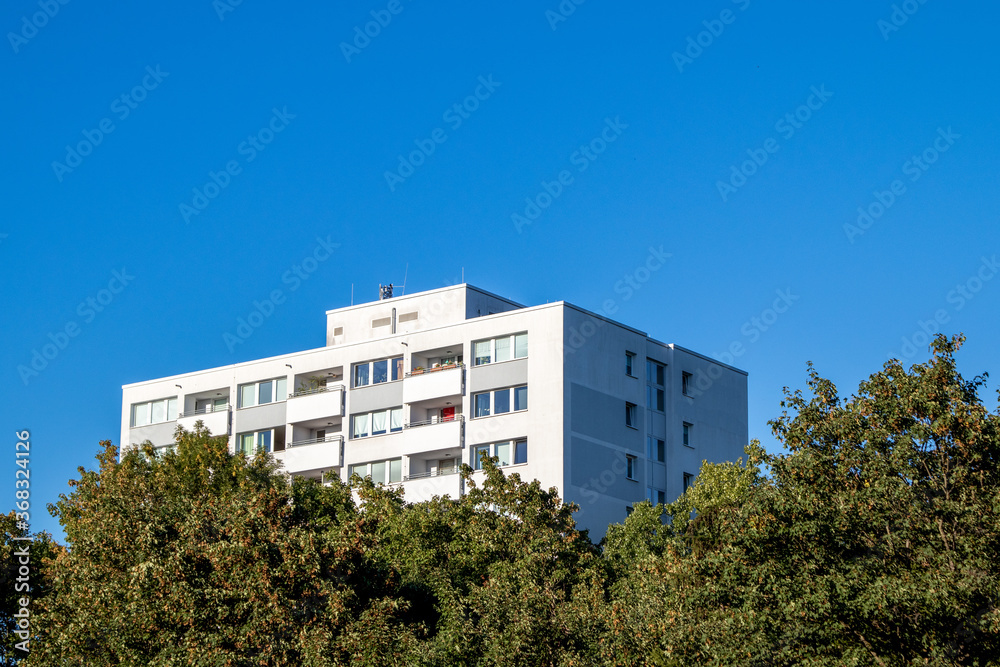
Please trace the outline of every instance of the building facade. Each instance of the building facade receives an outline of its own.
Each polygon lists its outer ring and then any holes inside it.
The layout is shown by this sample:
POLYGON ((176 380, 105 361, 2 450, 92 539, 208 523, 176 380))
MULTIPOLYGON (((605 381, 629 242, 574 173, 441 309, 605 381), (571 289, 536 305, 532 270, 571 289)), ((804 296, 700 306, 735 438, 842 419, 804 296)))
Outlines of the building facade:
POLYGON ((404 488, 406 500, 417 501, 439 495, 460 496, 465 491, 458 470, 462 462, 478 469, 481 452, 497 457, 504 470, 558 489, 564 500, 581 505, 576 521, 599 540, 610 523, 623 521, 632 505, 645 499, 660 502, 674 500, 695 477, 702 462, 739 459, 747 442, 747 373, 676 345, 660 343, 640 331, 561 301, 529 308, 465 284, 327 311, 326 345, 321 348, 123 386, 122 449, 148 441, 157 447, 170 447, 178 424, 190 430, 199 419, 215 435, 227 435, 232 452, 270 451, 290 475, 348 480, 353 473, 404 488))

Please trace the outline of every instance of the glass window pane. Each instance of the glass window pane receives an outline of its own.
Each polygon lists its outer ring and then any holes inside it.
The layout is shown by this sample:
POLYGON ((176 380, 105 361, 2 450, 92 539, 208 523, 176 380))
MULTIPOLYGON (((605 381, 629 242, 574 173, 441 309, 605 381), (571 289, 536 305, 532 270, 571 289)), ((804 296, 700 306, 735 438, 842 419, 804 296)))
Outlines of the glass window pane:
POLYGON ((356 474, 363 478, 367 476, 368 472, 368 464, 354 464, 349 467, 348 478, 356 474))
POLYGON ((656 384, 660 385, 664 385, 664 371, 665 369, 663 365, 656 364, 656 384))
POLYGON ((655 375, 654 366, 653 362, 647 359, 646 365, 647 377, 647 382, 653 382, 655 375))
POLYGON ((287 398, 287 378, 280 378, 275 381, 275 390, 274 401, 285 401, 287 398))
POLYGON ((634 355, 626 354, 626 373, 631 376, 633 373, 633 363, 634 355))
POLYGON ((246 408, 255 405, 254 396, 255 388, 256 388, 254 384, 247 384, 239 386, 239 408, 246 408))
POLYGON ((527 442, 523 440, 515 442, 515 447, 514 464, 522 464, 527 462, 527 442))
POLYGON ((656 441, 656 460, 660 462, 665 462, 665 441, 658 439, 656 441))
POLYGON ((514 410, 517 411, 528 409, 527 400, 528 391, 527 386, 514 387, 514 410))
POLYGON ((403 376, 403 357, 399 357, 390 361, 391 368, 391 380, 394 381, 401 379, 403 376))
POLYGON ((151 410, 150 423, 160 423, 166 421, 166 401, 164 400, 153 401, 151 405, 151 410))
POLYGON ((386 464, 383 460, 382 462, 372 463, 371 466, 371 477, 374 483, 386 483, 386 464))
POLYGON ((213 402, 211 411, 216 411, 225 409, 227 407, 228 399, 226 398, 216 398, 213 402))
POLYGON ((475 365, 479 365, 491 363, 491 357, 490 353, 491 341, 488 340, 484 341, 479 341, 474 343, 474 351, 475 365))
POLYGON ((509 465, 513 462, 512 455, 512 442, 505 442, 496 444, 496 455, 499 459, 498 466, 505 466, 509 465))
POLYGON ((395 408, 390 411, 390 431, 394 432, 402 430, 402 408, 395 408))
POLYGON ((482 417, 490 415, 490 394, 486 392, 484 393, 476 394, 474 397, 475 406, 474 407, 475 412, 474 413, 475 417, 482 417))
POLYGON ((368 436, 368 413, 353 416, 353 437, 356 438, 368 436))
POLYGON ((656 410, 663 412, 665 408, 665 391, 662 389, 656 389, 656 410))
POLYGON ((173 421, 177 419, 178 411, 178 398, 171 398, 167 400, 167 421, 173 421))
POLYGON ((272 432, 268 430, 269 431, 262 431, 258 433, 257 447, 257 451, 267 452, 271 452, 272 432))
POLYGON ((373 363, 372 380, 372 384, 375 384, 387 382, 388 378, 388 360, 381 360, 373 363))
POLYGON ((261 405, 271 403, 273 400, 273 381, 266 381, 259 384, 259 403, 261 405))
POLYGON ((401 473, 401 459, 396 459, 389 461, 389 483, 401 481, 402 476, 401 473))
POLYGON ((514 349, 514 358, 523 358, 527 356, 528 352, 528 335, 526 334, 520 334, 515 336, 514 349))
POLYGON ((477 470, 482 469, 482 455, 485 454, 488 458, 489 454, 489 445, 476 446, 473 451, 473 468, 477 470))
POLYGON ((240 434, 239 451, 249 456, 253 454, 254 437, 253 433, 240 434))
POLYGON ((497 338, 495 342, 496 362, 507 361, 511 359, 511 341, 510 337, 504 337, 500 338, 497 338))
POLYGON ((132 425, 137 427, 145 425, 149 423, 149 404, 147 403, 133 404, 133 412, 132 425))
POLYGON ((387 411, 379 411, 372 414, 372 435, 384 434, 386 431, 387 411))
POLYGON ((493 401, 493 410, 494 414, 500 414, 510 412, 510 389, 503 389, 494 392, 493 401))
POLYGON ((355 366, 354 387, 368 386, 369 382, 369 364, 366 363, 355 366))

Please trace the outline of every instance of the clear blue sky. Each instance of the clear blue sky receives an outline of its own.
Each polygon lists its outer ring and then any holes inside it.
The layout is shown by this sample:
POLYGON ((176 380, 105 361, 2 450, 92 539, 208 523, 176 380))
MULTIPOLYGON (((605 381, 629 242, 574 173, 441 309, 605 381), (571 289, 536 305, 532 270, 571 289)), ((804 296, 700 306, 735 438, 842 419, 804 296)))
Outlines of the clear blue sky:
MULTIPOLYGON (((65 491, 78 466, 92 467, 99 440, 120 438, 121 384, 322 346, 325 310, 360 300, 375 299, 378 283, 406 281, 409 293, 465 280, 528 305, 562 299, 593 310, 614 299, 617 318, 658 338, 713 355, 741 343, 735 364, 750 373, 750 435, 777 449, 766 422, 779 414, 782 386, 803 387, 809 359, 847 393, 891 356, 927 357, 919 322, 947 318, 941 329, 970 336, 961 361, 967 374, 1000 369, 996 340, 1000 278, 982 259, 1000 253, 997 4, 910 0, 894 14, 892 1, 625 3, 589 0, 562 17, 558 0, 478 6, 408 0, 334 3, 200 2, 155 6, 58 2, 16 0, 2 10, 4 208, 0 244, 5 320, 0 338, 7 478, 13 481, 15 430, 31 429, 33 528, 60 531, 42 507, 65 491), (228 346, 223 337, 275 288, 288 298, 245 342, 228 346), (319 236, 341 246, 295 289, 282 277, 312 252, 319 236), (69 325, 75 333, 36 376, 17 370, 69 325), (671 258, 630 293, 623 282, 660 246, 671 258), (557 196, 539 213, 525 203, 543 193, 543 180, 557 196), (401 167, 420 143, 435 150, 401 167), (785 292, 782 314, 767 312, 785 292), (858 224, 859 206, 877 215, 858 224)), ((985 398, 995 406, 995 380, 985 398)))

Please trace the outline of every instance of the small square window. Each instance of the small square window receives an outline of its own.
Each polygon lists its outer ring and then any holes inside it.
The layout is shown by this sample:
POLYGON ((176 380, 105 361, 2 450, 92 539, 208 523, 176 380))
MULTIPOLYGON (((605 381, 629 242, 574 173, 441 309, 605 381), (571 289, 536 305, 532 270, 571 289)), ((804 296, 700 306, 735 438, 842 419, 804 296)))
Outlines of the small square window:
POLYGON ((500 414, 510 412, 510 389, 502 389, 493 392, 493 410, 494 414, 500 414))
POLYGON ((685 492, 693 485, 694 481, 694 475, 689 473, 683 473, 683 488, 685 492))
POLYGON ((626 455, 626 477, 631 480, 636 480, 636 457, 631 455, 626 455))
POLYGON ((485 392, 474 395, 474 416, 478 418, 479 417, 490 416, 490 392, 485 392))
POLYGON ((631 403, 626 402, 625 421, 627 427, 637 428, 636 419, 636 405, 631 403))

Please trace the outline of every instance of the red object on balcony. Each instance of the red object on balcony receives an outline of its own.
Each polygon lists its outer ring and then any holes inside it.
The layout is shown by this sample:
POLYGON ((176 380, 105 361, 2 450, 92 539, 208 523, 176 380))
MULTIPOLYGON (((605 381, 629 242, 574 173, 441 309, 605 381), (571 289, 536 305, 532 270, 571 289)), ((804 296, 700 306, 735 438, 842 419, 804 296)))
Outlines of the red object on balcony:
POLYGON ((441 417, 442 421, 454 421, 456 409, 454 405, 450 407, 446 407, 441 409, 441 417))

